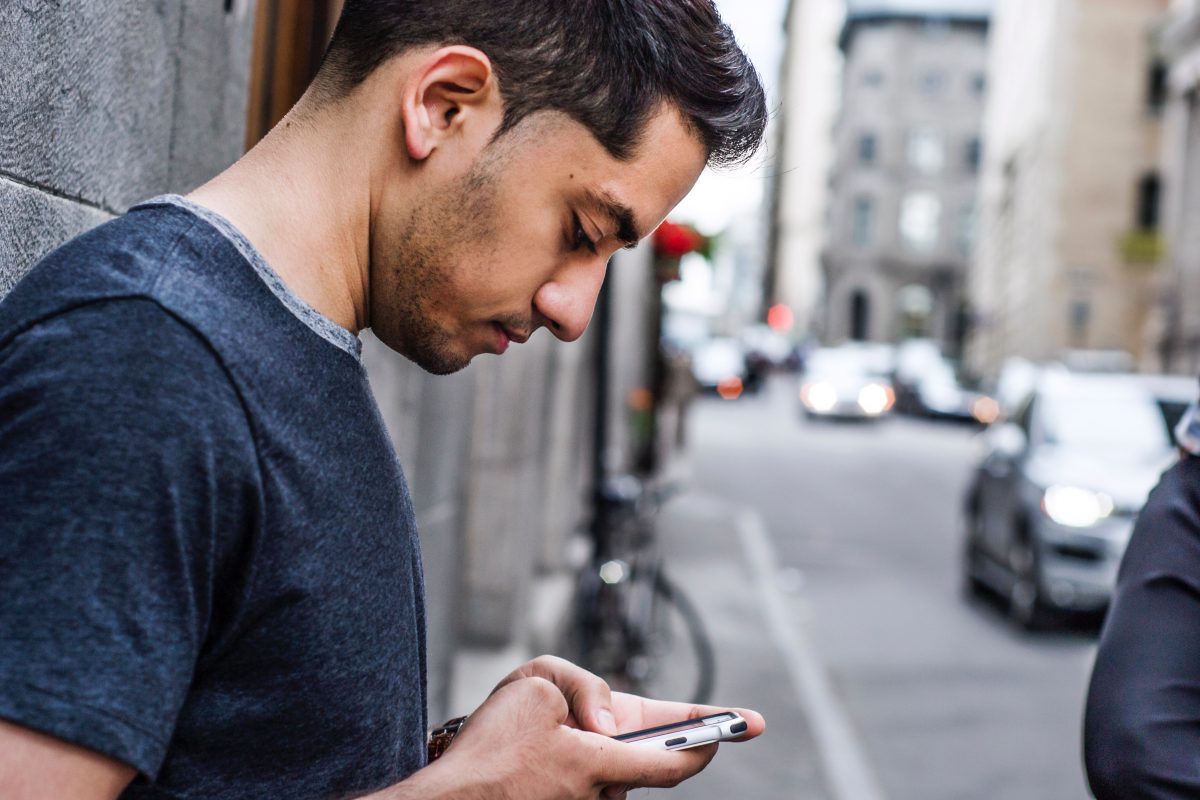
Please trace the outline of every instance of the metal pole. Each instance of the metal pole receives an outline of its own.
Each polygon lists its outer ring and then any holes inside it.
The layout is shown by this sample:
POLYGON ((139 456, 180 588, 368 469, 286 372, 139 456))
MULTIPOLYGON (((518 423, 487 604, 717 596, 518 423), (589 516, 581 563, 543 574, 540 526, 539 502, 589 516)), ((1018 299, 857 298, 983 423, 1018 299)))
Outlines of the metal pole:
POLYGON ((602 541, 606 527, 604 516, 606 508, 603 496, 604 483, 607 477, 607 455, 609 432, 609 395, 611 351, 611 335, 610 270, 603 283, 597 299, 594 317, 594 329, 596 340, 594 356, 594 410, 592 452, 592 512, 591 533, 597 553, 606 548, 606 543, 602 541))

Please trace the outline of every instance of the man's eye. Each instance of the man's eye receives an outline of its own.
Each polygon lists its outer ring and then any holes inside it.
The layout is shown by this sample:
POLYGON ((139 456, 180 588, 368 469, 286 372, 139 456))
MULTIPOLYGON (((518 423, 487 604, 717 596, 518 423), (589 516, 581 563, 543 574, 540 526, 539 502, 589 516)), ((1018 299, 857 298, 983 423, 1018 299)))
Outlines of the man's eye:
POLYGON ((596 243, 592 241, 585 231, 577 215, 573 216, 574 231, 572 245, 572 249, 577 250, 585 247, 594 254, 598 253, 596 243))

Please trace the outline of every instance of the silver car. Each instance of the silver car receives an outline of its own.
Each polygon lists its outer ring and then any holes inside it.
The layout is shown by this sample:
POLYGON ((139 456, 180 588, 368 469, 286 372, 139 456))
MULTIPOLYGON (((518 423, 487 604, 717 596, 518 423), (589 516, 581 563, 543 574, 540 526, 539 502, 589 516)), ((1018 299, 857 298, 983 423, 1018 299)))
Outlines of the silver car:
POLYGON ((1152 487, 1176 456, 1156 400, 1143 382, 1131 375, 1084 375, 1048 369, 1012 420, 991 426, 982 436, 983 452, 968 489, 965 505, 966 530, 964 567, 967 586, 974 591, 992 590, 1006 598, 1013 621, 1026 628, 1042 627, 1058 611, 1096 611, 1106 607, 1135 520, 1152 487))
POLYGON ((890 351, 885 347, 857 344, 849 344, 838 347, 818 349, 809 355, 800 384, 799 395, 802 410, 808 418, 878 419, 888 414, 895 402, 895 395, 890 382, 885 376, 890 364, 887 360, 890 351))

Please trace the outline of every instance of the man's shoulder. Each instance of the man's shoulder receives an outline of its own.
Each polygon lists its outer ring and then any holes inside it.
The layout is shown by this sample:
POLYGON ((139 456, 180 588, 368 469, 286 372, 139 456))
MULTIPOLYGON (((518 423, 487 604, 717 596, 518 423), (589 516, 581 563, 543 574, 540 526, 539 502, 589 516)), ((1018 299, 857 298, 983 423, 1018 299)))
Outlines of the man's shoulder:
POLYGON ((21 333, 80 307, 133 299, 148 300, 188 327, 214 350, 227 365, 254 364, 279 356, 291 361, 304 361, 314 356, 313 344, 297 333, 303 326, 277 296, 247 252, 232 238, 180 198, 165 197, 137 206, 128 213, 71 240, 40 260, 0 303, 0 350, 21 333))
POLYGON ((219 354, 192 326, 150 298, 137 296, 99 299, 58 310, 0 343, 0 408, 15 415, 48 415, 47 423, 69 428, 75 420, 83 429, 99 425, 112 432, 146 430, 146 420, 173 421, 182 427, 202 429, 216 425, 237 430, 240 437, 247 429, 242 399, 219 354))
POLYGON ((138 207, 71 240, 43 257, 0 303, 0 347, 22 332, 78 307, 122 299, 137 298, 149 299, 185 317, 187 303, 179 304, 178 299, 203 295, 211 302, 213 291, 224 291, 230 297, 237 297, 211 278, 216 274, 234 277, 237 272, 227 267, 238 256, 234 250, 222 253, 213 234, 202 222, 182 209, 160 204, 138 207))

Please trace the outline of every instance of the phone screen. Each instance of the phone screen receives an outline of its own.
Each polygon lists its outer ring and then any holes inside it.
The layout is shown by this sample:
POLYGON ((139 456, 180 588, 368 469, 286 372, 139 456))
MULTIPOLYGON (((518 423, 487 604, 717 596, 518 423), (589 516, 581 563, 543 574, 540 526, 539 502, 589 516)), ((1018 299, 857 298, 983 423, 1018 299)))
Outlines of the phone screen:
POLYGON ((633 742, 670 733, 704 727, 708 725, 719 724, 733 719, 737 716, 729 711, 718 714, 691 719, 618 735, 613 738, 619 741, 628 742, 633 742))

